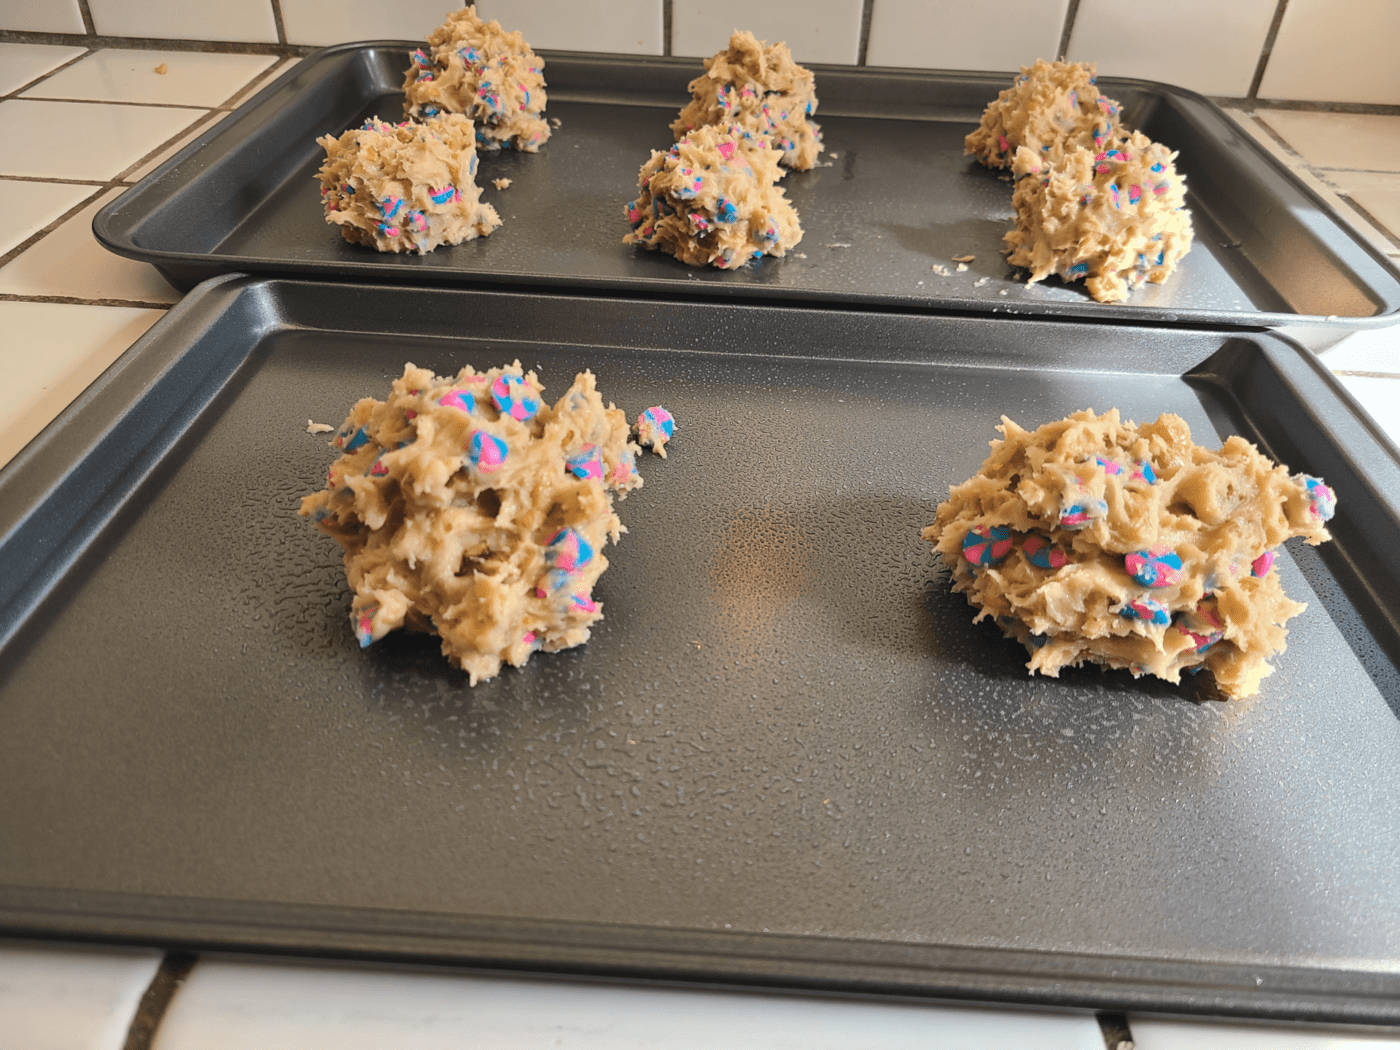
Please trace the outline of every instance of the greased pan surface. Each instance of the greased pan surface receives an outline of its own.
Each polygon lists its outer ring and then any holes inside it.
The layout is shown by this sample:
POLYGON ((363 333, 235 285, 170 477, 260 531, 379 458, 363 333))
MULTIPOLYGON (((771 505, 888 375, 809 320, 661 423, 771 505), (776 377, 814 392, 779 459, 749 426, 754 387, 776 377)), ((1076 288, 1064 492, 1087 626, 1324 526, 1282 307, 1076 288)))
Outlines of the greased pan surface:
POLYGON ((1001 254, 1003 234, 1012 226, 1011 185, 963 154, 963 138, 1012 76, 817 67, 820 118, 828 151, 814 171, 789 173, 782 184, 806 231, 795 253, 736 271, 684 267, 669 256, 624 246, 626 204, 637 195, 637 171, 654 150, 670 147, 669 124, 687 99, 686 83, 702 71, 700 60, 549 54, 549 115, 563 122, 539 153, 483 155, 477 180, 505 222, 492 236, 420 256, 384 254, 348 244, 323 219, 316 173, 325 155, 314 139, 357 125, 370 115, 397 120, 411 41, 341 45, 313 54, 96 217, 95 234, 115 252, 151 262, 182 289, 219 272, 244 271, 426 283, 539 285, 669 297, 720 296, 829 304, 882 304, 914 309, 1237 326, 1300 324, 1341 329, 1393 323, 1400 314, 1400 275, 1206 98, 1161 84, 1103 78, 1102 90, 1124 104, 1127 123, 1179 151, 1195 222, 1196 246, 1167 284, 1139 289, 1126 304, 1096 304, 1079 285, 1022 283, 1001 254), (957 273, 952 258, 975 255, 966 272, 957 273), (505 191, 493 187, 496 177, 513 180, 505 191))
POLYGON ((178 306, 87 397, 0 474, 0 639, 0 929, 17 934, 446 961, 505 968, 923 996, 1362 1021, 1400 1021, 1400 688, 1396 677, 1397 513, 1397 456, 1307 352, 1272 336, 801 309, 228 278, 204 286, 178 306), (973 617, 918 534, 949 487, 977 469, 1000 412, 1035 425, 1088 405, 1142 420, 1177 411, 1207 444, 1235 431, 1336 487, 1335 543, 1286 547, 1279 566, 1288 592, 1309 604, 1257 700, 1223 705, 1156 681, 1081 669, 1056 680, 1026 677, 1023 652, 973 617), (557 397, 582 367, 630 414, 660 402, 680 420, 669 458, 643 457, 644 487, 618 506, 627 528, 595 593, 607 616, 584 648, 548 655, 472 689, 422 635, 357 648, 337 548, 294 514, 335 455, 306 419, 338 424, 357 397, 382 394, 407 359, 443 372, 521 358, 557 397))

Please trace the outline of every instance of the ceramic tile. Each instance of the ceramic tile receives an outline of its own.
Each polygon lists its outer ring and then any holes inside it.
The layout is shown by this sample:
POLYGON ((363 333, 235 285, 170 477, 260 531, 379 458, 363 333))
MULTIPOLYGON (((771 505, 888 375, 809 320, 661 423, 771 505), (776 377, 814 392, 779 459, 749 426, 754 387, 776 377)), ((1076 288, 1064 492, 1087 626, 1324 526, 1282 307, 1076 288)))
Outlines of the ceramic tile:
POLYGON ((660 55, 664 53, 662 0, 587 0, 544 2, 537 0, 479 0, 477 10, 480 17, 497 20, 506 30, 519 30, 534 48, 613 53, 660 55))
POLYGON ((8 99, 0 102, 0 139, 7 147, 0 155, 0 174, 45 178, 105 181, 141 160, 204 115, 204 110, 169 107, 143 107, 115 104, 8 99))
POLYGON ((1322 361, 1330 369, 1337 371, 1358 371, 1392 373, 1400 377, 1400 325, 1387 328, 1351 333, 1346 339, 1323 354, 1322 361))
POLYGON ((15 91, 42 75, 85 52, 84 48, 67 46, 13 43, 0 43, 0 96, 15 91))
POLYGON ((114 189, 106 192, 31 247, 0 269, 0 293, 24 296, 57 296, 91 300, 116 300, 141 303, 175 303, 182 295, 172 288, 151 265, 122 257, 105 250, 93 236, 91 226, 95 212, 125 191, 114 189))
POLYGON ((152 1050, 249 1050, 292 1045, 301 1050, 372 1050, 403 1045, 410 1031, 414 1050, 549 1047, 577 1050, 674 1050, 718 1046, 738 1050, 802 1046, 808 1050, 868 1047, 877 1029, 881 1050, 938 1047, 942 1050, 981 1050, 993 1046, 1033 1046, 1039 1050, 1103 1050, 1100 1030, 1093 1017, 835 1001, 808 998, 477 977, 435 972, 205 960, 198 964, 166 1012, 152 1050))
POLYGON ((139 181, 202 134, 229 117, 231 113, 215 112, 207 115, 208 119, 201 120, 176 140, 158 151, 154 156, 121 175, 120 180, 125 183, 133 184, 139 181))
POLYGON ((867 53, 868 65, 1012 72, 1041 58, 1055 59, 1069 0, 1004 0, 996 5, 972 0, 879 0, 873 7, 867 53))
POLYGON ((224 105, 240 106, 255 95, 273 81, 305 60, 301 58, 291 58, 280 60, 261 75, 252 80, 231 97, 224 105))
POLYGON ((1275 8, 1277 0, 1176 0, 1168 6, 1154 8, 1150 18, 1144 8, 1111 0, 1081 0, 1068 49, 1070 60, 1096 62, 1099 74, 1155 80, 1212 95, 1242 97, 1247 94, 1275 8))
POLYGON ((8 205, 0 214, 0 255, 4 254, 94 193, 94 186, 48 183, 0 179, 0 194, 8 205))
POLYGON ((798 63, 854 64, 858 58, 862 0, 752 0, 741 7, 726 5, 718 9, 706 0, 673 0, 672 19, 672 53, 676 55, 709 57, 726 47, 734 29, 745 29, 767 43, 785 42, 798 63))
POLYGON ((1400 39, 1400 4, 1378 0, 1289 0, 1258 92, 1261 98, 1392 104, 1400 101, 1400 64, 1395 61, 1396 44, 1400 39))
POLYGON ((1400 240, 1400 174, 1338 171, 1328 173, 1329 180, 1344 194, 1367 212, 1393 235, 1400 240))
POLYGON ((1148 1019, 1130 1016, 1129 1023, 1137 1050, 1400 1050, 1400 1032, 1392 1030, 1374 1035, 1319 1027, 1295 1027, 1218 1024, 1187 1021, 1148 1019))
POLYGON ((21 94, 25 97, 204 106, 219 106, 238 90, 277 61, 273 56, 173 51, 106 49, 88 56, 21 94), (165 73, 155 72, 163 66, 165 73))
POLYGON ((1260 109, 1256 116, 1270 127, 1309 163, 1320 168, 1337 168, 1400 172, 1400 116, 1269 109, 1260 109))
MULTIPOLYGON (((8 943, 0 943, 0 1045, 27 1050, 120 1050, 140 1000, 159 966, 161 954, 155 951, 87 949, 8 943)), ((9 458, 5 453, 6 430, 0 422, 0 460, 9 458)), ((8 350, 7 338, 0 334, 0 356, 8 350)), ((34 304, 0 304, 0 317, 5 315, 4 307, 34 304)), ((8 381, 0 399, 9 398, 8 381)))
POLYGON ((288 44, 327 45, 351 41, 388 39, 421 40, 434 28, 443 22, 447 13, 463 5, 456 0, 397 0, 391 5, 375 0, 279 0, 288 44))
POLYGON ((7 0, 0 8, 0 30, 8 30, 82 34, 86 32, 78 0, 7 0))
POLYGON ((89 0, 89 8, 97 34, 113 36, 277 43, 276 27, 270 0, 222 0, 218 3, 192 3, 187 0, 89 0))

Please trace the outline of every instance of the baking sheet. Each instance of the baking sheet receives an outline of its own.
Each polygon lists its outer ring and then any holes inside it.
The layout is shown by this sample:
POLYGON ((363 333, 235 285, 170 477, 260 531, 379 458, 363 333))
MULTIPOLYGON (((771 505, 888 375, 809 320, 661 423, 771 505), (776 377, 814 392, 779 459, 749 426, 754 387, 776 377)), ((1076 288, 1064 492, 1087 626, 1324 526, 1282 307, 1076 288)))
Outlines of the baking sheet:
POLYGON ((1400 277, 1380 254, 1353 235, 1328 207, 1202 96, 1160 84, 1103 77, 1103 91, 1122 102, 1127 123, 1178 151, 1196 231, 1195 247, 1169 282, 1136 291, 1126 304, 1096 304, 1079 285, 1050 281, 1027 287, 1001 255, 1002 237, 1012 226, 1011 184, 963 155, 963 139, 1011 76, 815 66, 826 147, 819 169, 787 175, 782 186, 798 211, 806 234, 794 254, 733 272, 683 267, 671 257, 624 246, 625 208, 637 191, 637 171, 653 150, 670 146, 669 123, 689 96, 685 85, 702 70, 699 60, 548 53, 549 115, 563 122, 539 154, 483 155, 478 180, 506 223, 489 237, 422 256, 383 254, 348 244, 323 219, 316 172, 325 156, 315 140, 377 116, 394 119, 403 111, 400 89, 412 41, 341 45, 312 55, 95 217, 94 233, 112 251, 153 263, 178 288, 232 270, 425 283, 548 285, 634 295, 697 296, 888 305, 909 309, 1236 326, 1303 325, 1337 330, 1393 323, 1400 314, 1400 277), (976 259, 960 274, 951 259, 972 254, 976 259), (498 176, 513 180, 503 192, 491 185, 498 176))
POLYGON ((198 288, 0 477, 0 931, 11 934, 450 962, 498 968, 844 992, 1369 1022, 1400 1022, 1400 681, 1397 677, 1397 452, 1304 350, 1270 335, 757 306, 229 278, 198 288), (949 486, 976 470, 1002 411, 1031 426, 1086 406, 1147 420, 1166 410, 1184 415, 1202 443, 1239 432, 1339 492, 1335 542, 1318 549, 1290 542, 1278 563, 1288 593, 1308 603, 1258 700, 1220 705, 1183 687, 1084 668, 1054 680, 1024 675, 1025 653, 973 618, 919 535, 949 486), (357 397, 382 394, 405 360, 446 372, 520 357, 557 397, 583 366, 629 414, 661 402, 680 420, 669 458, 643 457, 644 487, 617 506, 627 528, 595 593, 607 612, 590 642, 470 689, 429 638, 392 636, 362 652, 351 634, 338 548, 294 514, 335 456, 306 420, 338 424, 357 397))

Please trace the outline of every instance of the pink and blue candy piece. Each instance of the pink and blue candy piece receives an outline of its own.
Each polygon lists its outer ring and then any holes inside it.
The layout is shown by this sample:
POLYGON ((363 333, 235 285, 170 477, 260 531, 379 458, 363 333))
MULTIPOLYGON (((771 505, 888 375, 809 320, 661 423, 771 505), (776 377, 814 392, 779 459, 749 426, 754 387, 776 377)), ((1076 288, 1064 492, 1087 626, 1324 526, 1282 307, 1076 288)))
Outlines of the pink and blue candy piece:
POLYGON ((596 444, 586 444, 579 451, 566 458, 566 469, 581 480, 603 480, 603 464, 601 450, 596 444))
POLYGON ((1269 549, 1254 560, 1251 565, 1251 573, 1254 577, 1259 578, 1266 576, 1273 566, 1276 558, 1275 552, 1269 549))
POLYGON ((1310 502, 1310 513, 1324 522, 1330 519, 1335 515, 1336 499, 1334 490, 1320 479, 1309 476, 1303 476, 1310 502))
POLYGON ((374 619, 379 607, 375 604, 364 608, 353 614, 353 621, 355 634, 360 647, 366 649, 373 641, 374 619))
POLYGON ((1146 597, 1126 602, 1117 610, 1119 616, 1161 626, 1165 626, 1171 622, 1171 617, 1164 605, 1146 597))
POLYGON ((673 437, 675 425, 674 417, 664 407, 654 406, 645 410, 639 415, 637 426, 639 443, 645 447, 660 447, 673 437))
POLYGON ((475 406, 475 397, 469 390, 453 389, 439 399, 438 404, 444 406, 454 408, 467 413, 471 413, 475 406))
POLYGON ((1192 640, 1196 653, 1202 653, 1223 639, 1223 623, 1219 617, 1216 603, 1213 598, 1206 598, 1197 604, 1196 610, 1183 613, 1178 616, 1175 627, 1192 640))
POLYGON ((1180 582, 1183 567, 1181 559, 1174 551, 1160 547, 1155 547, 1147 551, 1129 553, 1125 558, 1125 568, 1135 581, 1144 586, 1155 588, 1170 587, 1180 582))
POLYGON ((1009 555, 1014 546, 1011 530, 1009 526, 982 526, 973 527, 964 537, 962 544, 962 552, 965 559, 973 565, 988 566, 999 564, 1009 555))
POLYGON ((569 526, 557 532, 547 543, 544 554, 548 570, 537 586, 536 597, 544 597, 567 586, 571 577, 577 576, 594 558, 594 549, 578 531, 569 526))
POLYGON ((1104 517, 1107 513, 1107 502, 1101 499, 1095 500, 1083 499, 1062 509, 1059 520, 1059 526, 1071 530, 1077 530, 1085 528, 1095 520, 1104 517))
POLYGON ((1038 533, 1031 532, 1027 535, 1022 544, 1022 552, 1033 565, 1045 569, 1057 570, 1070 562, 1068 556, 1061 548, 1051 543, 1049 539, 1038 533))
POLYGON ((499 470, 506 460, 508 449, 505 441, 484 431, 474 431, 471 436, 468 446, 468 454, 471 462, 482 474, 493 473, 499 470))
POLYGON ((501 412, 520 422, 528 422, 540 411, 540 402, 521 376, 505 374, 496 377, 491 388, 492 400, 501 412))

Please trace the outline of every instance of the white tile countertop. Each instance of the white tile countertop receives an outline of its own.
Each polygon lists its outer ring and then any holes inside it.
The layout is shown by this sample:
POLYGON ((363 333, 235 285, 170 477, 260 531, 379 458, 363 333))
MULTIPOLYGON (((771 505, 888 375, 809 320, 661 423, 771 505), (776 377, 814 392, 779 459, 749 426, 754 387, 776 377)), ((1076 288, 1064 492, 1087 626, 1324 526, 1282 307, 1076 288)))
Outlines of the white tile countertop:
MULTIPOLYGON (((247 958, 170 956, 134 947, 63 945, 0 940, 0 1050, 206 1050, 485 1047, 882 1047, 1100 1049, 1123 1033, 1113 1019, 1078 1013, 859 1002, 759 994, 496 977, 449 970, 247 958)), ((11 206, 0 212, 0 466, 9 461, 180 297, 151 267, 108 254, 91 237, 92 214, 293 61, 271 55, 102 48, 0 42, 0 183, 11 206)), ((1400 115, 1238 107, 1230 114, 1244 129, 1285 160, 1345 218, 1400 266, 1400 115)), ((1400 1047, 1400 1032, 1269 1027, 1130 1016, 1125 1021, 1139 1050, 1284 1050, 1400 1047)), ((1323 360, 1393 439, 1400 443, 1400 327, 1350 337, 1323 352, 1323 360)), ((696 55, 714 48, 701 5, 675 2, 673 31, 696 55)), ((237 36, 273 31, 252 8, 237 36)), ((99 31, 155 32, 147 27, 98 27, 99 31)), ((636 32, 653 36, 662 29, 646 22, 636 32)), ((860 3, 834 6, 855 18, 860 3)), ((282 4, 290 26, 299 7, 282 4)), ((877 41, 890 27, 874 25, 877 41)))

